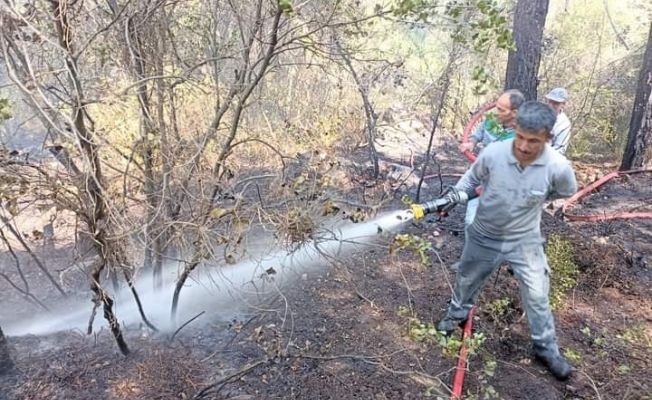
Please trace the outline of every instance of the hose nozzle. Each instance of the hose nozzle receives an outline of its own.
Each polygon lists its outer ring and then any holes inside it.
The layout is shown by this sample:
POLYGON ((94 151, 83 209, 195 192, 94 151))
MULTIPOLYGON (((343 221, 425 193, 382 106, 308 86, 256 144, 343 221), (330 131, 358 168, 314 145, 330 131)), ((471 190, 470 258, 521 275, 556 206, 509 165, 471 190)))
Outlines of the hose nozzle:
POLYGON ((439 198, 420 204, 414 204, 411 206, 411 210, 414 215, 414 219, 417 221, 425 217, 426 214, 437 213, 441 215, 446 215, 457 204, 465 204, 468 200, 476 197, 479 195, 476 191, 472 191, 469 193, 460 191, 454 187, 448 187, 439 198))
POLYGON ((414 219, 418 221, 424 218, 426 213, 422 205, 420 204, 412 204, 411 206, 411 210, 414 216, 414 219))
POLYGON ((428 214, 439 212, 441 212, 448 207, 451 203, 450 199, 446 198, 442 198, 427 202, 420 204, 411 204, 411 210, 414 215, 414 219, 418 221, 424 218, 428 214))

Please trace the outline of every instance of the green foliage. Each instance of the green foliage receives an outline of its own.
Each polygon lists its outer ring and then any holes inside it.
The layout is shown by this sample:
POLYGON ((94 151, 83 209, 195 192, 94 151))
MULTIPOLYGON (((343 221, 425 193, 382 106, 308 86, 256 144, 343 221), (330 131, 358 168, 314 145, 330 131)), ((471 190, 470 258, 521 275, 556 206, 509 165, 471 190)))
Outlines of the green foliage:
POLYGON ((506 297, 501 299, 497 299, 488 304, 488 308, 490 315, 493 320, 498 320, 507 313, 508 308, 511 301, 510 297, 506 297))
POLYGON ((431 14, 434 10, 434 6, 428 2, 423 0, 397 0, 396 5, 393 10, 393 14, 400 17, 411 16, 421 21, 427 21, 431 14))
POLYGON ((593 345, 597 347, 603 347, 606 345, 606 341, 604 338, 600 337, 597 337, 593 339, 593 345))
POLYGON ((567 112, 573 123, 572 136, 568 153, 571 158, 590 157, 591 162, 602 162, 620 158, 629 123, 644 47, 649 26, 649 18, 640 17, 649 13, 651 1, 647 0, 631 0, 615 2, 609 6, 612 21, 622 34, 615 36, 609 18, 605 18, 603 0, 586 0, 582 2, 570 2, 569 9, 551 3, 544 34, 542 58, 539 73, 543 84, 539 90, 539 95, 556 86, 565 86, 569 91, 570 99, 567 105, 567 112), (628 44, 629 50, 619 42, 618 36, 623 37, 628 44))
POLYGON ((468 391, 467 396, 464 398, 471 399, 484 400, 499 399, 500 397, 495 388, 491 385, 490 381, 495 375, 497 367, 497 361, 492 358, 487 360, 483 364, 483 368, 479 372, 477 380, 478 379, 480 386, 475 392, 468 391))
POLYGON ((500 49, 505 50, 515 50, 512 34, 507 19, 507 14, 503 8, 494 0, 476 0, 471 4, 474 4, 478 12, 474 19, 467 23, 468 18, 465 14, 466 4, 461 4, 454 1, 448 3, 446 11, 447 16, 456 20, 462 29, 458 30, 454 35, 454 39, 459 42, 469 44, 476 53, 484 53, 490 46, 495 46, 500 49))
POLYGON ((412 311, 410 307, 405 305, 401 305, 398 307, 397 314, 398 316, 403 317, 409 317, 412 315, 412 311))
POLYGON ((646 331, 645 327, 643 325, 639 325, 627 330, 622 334, 615 336, 622 341, 623 345, 638 345, 643 347, 652 349, 652 338, 646 331))
POLYGON ((279 8, 283 13, 288 14, 292 12, 293 10, 291 2, 291 0, 279 0, 278 4, 279 6, 279 8))
POLYGON ((480 399, 484 400, 499 399, 500 397, 498 393, 492 385, 483 385, 480 390, 481 391, 481 395, 480 399))
POLYGON ((625 375, 631 372, 631 367, 626 364, 622 364, 617 367, 617 372, 622 375, 625 375))
POLYGON ((584 334, 587 337, 591 337, 591 331, 589 327, 584 327, 580 329, 580 332, 584 334))
MULTIPOLYGON (((494 0, 473 0, 466 2, 448 1, 446 5, 443 15, 445 21, 453 22, 450 26, 451 36, 456 42, 468 45, 475 53, 484 53, 493 46, 505 50, 511 50, 515 49, 506 11, 494 0)), ((396 0, 393 14, 397 16, 423 22, 428 22, 440 16, 437 2, 421 0, 396 0)))
POLYGON ((503 124, 498 121, 497 116, 495 112, 488 112, 483 116, 486 122, 486 126, 490 133, 501 140, 507 139, 514 135, 513 133, 508 131, 503 124))
POLYGON ((0 122, 6 121, 12 117, 12 115, 10 111, 10 103, 8 99, 4 98, 0 98, 0 122))
POLYGON ((494 377, 497 366, 497 362, 494 360, 487 360, 484 365, 483 374, 489 377, 494 377))
MULTIPOLYGON (((603 328, 598 332, 592 332, 590 328, 586 327, 582 327, 580 331, 583 335, 592 340, 592 346, 597 352, 598 359, 607 359, 614 350, 627 353, 631 351, 633 355, 637 353, 642 349, 652 349, 652 338, 647 332, 643 325, 638 325, 626 330, 623 333, 614 335, 609 332, 608 328, 603 328)), ((629 368, 627 365, 622 368, 629 368)))
POLYGON ((489 85, 491 82, 491 71, 484 65, 478 65, 474 67, 471 78, 474 82, 473 93, 480 95, 485 94, 489 91, 489 85))
POLYGON ((432 249, 431 243, 427 240, 421 237, 411 234, 398 234, 394 237, 394 241, 390 247, 390 254, 393 255, 402 249, 409 249, 415 252, 420 257, 422 265, 430 265, 430 259, 427 253, 432 249))
POLYGON ((458 356, 459 351, 463 343, 466 347, 470 356, 477 353, 484 343, 486 339, 482 333, 474 333, 470 338, 466 337, 463 341, 454 335, 448 336, 442 332, 437 331, 433 323, 424 323, 416 318, 411 318, 409 322, 409 334, 412 339, 421 342, 429 343, 438 345, 441 349, 442 354, 446 357, 454 358, 458 356))
POLYGON ((565 350, 564 355, 569 361, 575 363, 580 362, 582 358, 580 354, 577 352, 569 348, 565 350))
POLYGON ((414 202, 409 195, 405 194, 401 197, 401 203, 406 206, 408 207, 415 203, 414 202))
POLYGON ((548 240, 548 245, 546 249, 546 253, 551 270, 550 295, 550 304, 553 309, 557 309, 562 305, 564 298, 564 293, 568 290, 574 287, 577 283, 579 272, 579 268, 574 261, 574 246, 569 240, 557 234, 552 234, 548 240))
POLYGON ((515 50, 513 38, 506 11, 495 0, 478 0, 469 2, 476 7, 476 13, 469 14, 467 4, 454 1, 447 3, 446 16, 455 21, 457 26, 451 34, 452 39, 469 47, 475 54, 477 58, 471 77, 474 83, 472 92, 477 95, 486 94, 494 84, 492 77, 493 73, 485 61, 492 48, 505 51, 515 50))

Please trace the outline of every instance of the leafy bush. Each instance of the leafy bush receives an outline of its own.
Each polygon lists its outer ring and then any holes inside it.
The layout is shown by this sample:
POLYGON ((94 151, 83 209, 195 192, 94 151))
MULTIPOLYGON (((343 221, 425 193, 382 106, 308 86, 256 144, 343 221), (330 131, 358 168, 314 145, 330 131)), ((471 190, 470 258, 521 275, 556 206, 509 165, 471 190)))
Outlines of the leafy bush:
POLYGON ((548 240, 546 252, 551 271, 550 294, 550 301, 552 309, 557 309, 562 305, 564 298, 564 293, 575 286, 578 280, 579 268, 574 261, 574 245, 566 238, 557 234, 552 234, 548 240))

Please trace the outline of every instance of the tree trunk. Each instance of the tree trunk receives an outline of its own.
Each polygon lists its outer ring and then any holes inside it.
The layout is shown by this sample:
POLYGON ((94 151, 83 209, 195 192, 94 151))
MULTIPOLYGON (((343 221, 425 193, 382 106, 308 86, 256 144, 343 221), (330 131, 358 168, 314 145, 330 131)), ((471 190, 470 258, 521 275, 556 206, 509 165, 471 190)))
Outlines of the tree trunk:
MULTIPOLYGON (((198 224, 203 227, 210 218, 212 208, 220 189, 219 183, 224 171, 224 163, 231 153, 238 129, 243 111, 249 98, 266 73, 276 55, 277 46, 279 42, 279 27, 283 10, 277 5, 268 33, 269 37, 265 42, 265 47, 260 56, 257 60, 251 61, 251 57, 255 37, 251 36, 244 51, 245 70, 236 75, 238 83, 227 96, 227 100, 217 112, 211 125, 211 131, 216 131, 226 111, 231 108, 231 103, 238 94, 237 100, 233 106, 229 132, 222 145, 213 167, 212 174, 213 183, 208 197, 200 206, 201 213, 198 219, 198 224)), ((175 324, 180 292, 191 272, 198 266, 205 253, 205 245, 203 239, 198 235, 190 262, 186 264, 176 283, 172 302, 171 319, 175 324)), ((262 9, 263 1, 259 0, 253 33, 257 33, 262 26, 262 9)), ((199 151, 203 152, 205 146, 199 151)))
POLYGON ((0 328, 0 376, 10 371, 13 367, 13 363, 10 356, 8 344, 1 327, 0 328))
POLYGON ((517 89, 521 91, 527 100, 537 100, 538 72, 541 56, 543 32, 549 4, 549 0, 518 0, 514 17, 513 34, 516 50, 509 51, 505 84, 505 89, 517 89))
POLYGON ((644 56, 644 61, 639 76, 637 90, 631 117, 627 140, 621 165, 619 170, 626 170, 642 168, 646 161, 647 152, 652 138, 652 58, 652 24, 651 24, 646 48, 644 56))
POLYGON ((375 146, 377 123, 378 118, 369 99, 369 86, 363 82, 353 65, 350 55, 344 50, 338 40, 336 38, 335 43, 342 57, 347 68, 351 74, 362 100, 366 118, 366 128, 370 159, 373 167, 373 178, 377 179, 380 173, 378 155, 375 146))
POLYGON ((93 236, 94 247, 99 257, 94 266, 91 276, 90 283, 96 305, 103 304, 104 316, 123 355, 128 355, 130 351, 124 339, 117 319, 113 311, 114 301, 103 288, 101 284, 100 276, 104 269, 110 267, 109 262, 111 258, 116 258, 110 253, 121 254, 123 250, 117 247, 107 229, 109 218, 104 191, 104 178, 98 146, 95 141, 93 123, 85 107, 84 91, 80 74, 81 69, 77 63, 78 59, 73 48, 73 31, 69 17, 70 10, 65 2, 51 1, 50 6, 59 46, 66 52, 65 69, 74 94, 71 100, 72 107, 70 119, 72 123, 71 129, 74 134, 88 169, 83 175, 85 182, 78 184, 78 189, 83 196, 86 209, 82 213, 81 217, 85 218, 88 230, 93 236))

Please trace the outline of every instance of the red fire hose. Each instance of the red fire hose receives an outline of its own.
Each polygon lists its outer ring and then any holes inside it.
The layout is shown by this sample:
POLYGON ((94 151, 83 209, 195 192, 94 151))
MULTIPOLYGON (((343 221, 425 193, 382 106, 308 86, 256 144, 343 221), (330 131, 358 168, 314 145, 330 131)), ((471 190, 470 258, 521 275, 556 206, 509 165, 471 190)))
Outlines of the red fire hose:
POLYGON ((615 171, 601 178, 582 189, 566 200, 562 207, 562 214, 571 221, 576 221, 593 222, 617 219, 652 218, 652 212, 627 212, 609 213, 586 215, 579 215, 570 213, 566 210, 580 200, 590 194, 595 190, 609 181, 618 177, 642 173, 652 173, 652 169, 644 169, 646 170, 623 171, 615 171))
POLYGON ((465 339, 468 338, 470 339, 472 334, 472 323, 475 310, 474 306, 470 311, 465 325, 463 330, 462 339, 462 344, 460 348, 457 366, 453 382, 453 392, 450 400, 461 400, 464 378, 467 367, 468 350, 465 344, 465 339))
MULTIPOLYGON (((481 107, 472 117, 465 127, 463 131, 462 143, 466 143, 469 142, 470 137, 477 126, 483 119, 485 113, 495 107, 495 103, 491 102, 481 107)), ((469 151, 465 151, 464 154, 469 161, 473 162, 477 159, 476 155, 469 151)))
MULTIPOLYGON (((463 330, 462 341, 458 356, 458 361, 454 377, 451 400, 460 400, 462 397, 463 386, 465 374, 467 367, 468 351, 464 338, 471 338, 473 319, 476 307, 472 307, 469 314, 463 330)), ((478 110, 464 128, 462 142, 467 143, 473 131, 482 120, 485 113, 496 105, 492 102, 485 105, 478 110)), ((474 162, 477 158, 472 152, 467 151, 463 153, 469 161, 474 162)))

